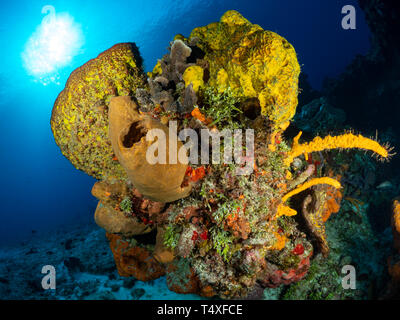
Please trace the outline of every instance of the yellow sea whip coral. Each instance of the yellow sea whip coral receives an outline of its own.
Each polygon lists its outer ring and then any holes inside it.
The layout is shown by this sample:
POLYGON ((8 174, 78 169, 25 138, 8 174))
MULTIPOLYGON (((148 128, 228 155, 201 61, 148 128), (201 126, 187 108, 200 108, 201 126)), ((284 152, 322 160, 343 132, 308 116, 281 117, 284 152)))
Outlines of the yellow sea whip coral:
POLYGON ((340 182, 332 178, 327 177, 323 177, 321 178, 315 178, 304 183, 300 185, 296 188, 293 190, 289 192, 282 198, 282 202, 278 207, 277 212, 275 218, 277 218, 284 215, 288 216, 292 216, 297 214, 297 212, 293 209, 283 204, 288 200, 288 199, 297 194, 315 185, 323 184, 327 184, 332 186, 338 189, 342 187, 341 186, 340 182))
POLYGON ((313 152, 339 148, 346 149, 355 148, 368 150, 372 151, 383 158, 387 158, 390 156, 388 148, 379 144, 377 141, 364 137, 361 135, 354 135, 352 132, 337 136, 328 136, 324 138, 316 137, 310 142, 299 144, 299 140, 302 134, 301 130, 298 135, 293 140, 293 145, 284 161, 285 165, 289 167, 295 158, 303 154, 304 154, 307 161, 308 154, 313 152))

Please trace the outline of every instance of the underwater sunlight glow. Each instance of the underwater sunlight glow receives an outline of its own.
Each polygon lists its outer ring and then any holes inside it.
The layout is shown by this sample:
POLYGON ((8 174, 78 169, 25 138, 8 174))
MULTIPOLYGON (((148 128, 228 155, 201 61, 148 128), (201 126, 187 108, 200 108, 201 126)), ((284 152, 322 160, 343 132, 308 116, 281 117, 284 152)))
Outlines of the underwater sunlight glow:
POLYGON ((27 41, 22 57, 25 67, 29 74, 42 83, 46 85, 52 82, 58 84, 58 70, 67 65, 71 62, 72 58, 80 52, 83 42, 83 36, 80 25, 75 22, 73 18, 67 13, 56 14, 54 6, 47 5, 42 8, 42 13, 47 14, 43 19, 41 23, 27 41))

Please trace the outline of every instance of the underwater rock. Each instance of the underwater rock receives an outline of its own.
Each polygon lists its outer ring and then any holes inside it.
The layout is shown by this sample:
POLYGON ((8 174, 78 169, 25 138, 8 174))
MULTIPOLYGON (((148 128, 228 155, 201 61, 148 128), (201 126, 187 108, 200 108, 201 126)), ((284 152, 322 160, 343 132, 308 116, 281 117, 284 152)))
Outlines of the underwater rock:
POLYGON ((79 272, 83 271, 83 267, 84 268, 80 259, 75 257, 70 257, 65 260, 64 259, 64 264, 67 268, 69 272, 79 272))
POLYGON ((346 112, 348 124, 354 127, 363 128, 375 128, 370 134, 375 134, 375 129, 381 132, 392 126, 398 136, 400 132, 398 122, 400 112, 399 108, 393 108, 399 101, 400 84, 398 75, 400 71, 400 45, 398 39, 400 35, 400 10, 396 1, 378 0, 358 0, 359 4, 364 12, 371 36, 371 45, 367 55, 357 55, 352 62, 341 75, 334 79, 327 79, 324 84, 322 93, 332 105, 340 107, 346 112))
POLYGON ((201 291, 200 286, 200 282, 194 271, 190 266, 190 261, 184 258, 180 258, 173 261, 167 268, 167 284, 169 289, 177 293, 186 294, 190 293, 194 293, 199 294, 201 291))
POLYGON ((400 14, 400 9, 395 1, 377 0, 359 0, 359 4, 364 13, 372 34, 372 52, 381 55, 386 58, 390 58, 390 56, 400 49, 398 39, 400 35, 400 24, 399 20, 400 14))
POLYGON ((265 287, 275 288, 283 284, 286 285, 299 281, 305 277, 309 269, 310 265, 310 257, 305 257, 307 258, 302 259, 296 268, 292 268, 285 271, 281 270, 276 266, 270 263, 267 263, 264 276, 263 278, 258 281, 265 287))
POLYGON ((62 152, 76 168, 98 179, 116 178, 125 180, 126 176, 125 172, 118 162, 113 160, 113 153, 108 135, 108 104, 112 96, 127 95, 133 95, 138 87, 144 87, 145 82, 139 53, 135 43, 120 43, 105 51, 98 56, 72 72, 63 91, 58 96, 54 104, 51 119, 51 128, 56 142, 62 152))
POLYGON ((118 160, 125 169, 130 180, 140 193, 151 200, 161 202, 171 202, 189 195, 191 189, 191 185, 181 187, 185 176, 188 161, 186 153, 183 153, 184 159, 178 158, 178 151, 184 148, 182 143, 178 140, 177 136, 170 137, 171 134, 167 126, 149 116, 139 114, 136 105, 129 96, 112 98, 110 103, 109 120, 110 125, 109 134, 114 152, 118 158, 118 160), (164 148, 164 160, 155 159, 155 164, 150 162, 150 157, 153 157, 156 150, 159 154, 155 158, 160 157, 164 148), (178 144, 174 147, 169 145, 170 138, 178 144), (160 136, 157 136, 159 131, 164 134, 165 140, 163 141, 160 136), (169 161, 175 152, 175 164, 169 161), (148 151, 151 146, 154 154, 148 155, 148 151))
POLYGON ((172 262, 175 258, 174 252, 164 244, 165 234, 165 229, 161 227, 158 227, 157 230, 156 243, 154 251, 154 256, 157 261, 164 264, 172 262))
POLYGON ((301 108, 301 112, 296 114, 295 119, 295 123, 298 128, 304 131, 316 134, 341 128, 346 119, 346 113, 341 109, 335 108, 330 105, 324 97, 314 100, 301 108))
POLYGON ((157 279, 165 274, 165 268, 153 257, 151 252, 144 247, 135 246, 131 246, 129 242, 125 240, 119 235, 107 233, 106 235, 110 242, 110 247, 113 254, 119 275, 127 277, 130 276, 134 276, 137 280, 146 281, 157 279))

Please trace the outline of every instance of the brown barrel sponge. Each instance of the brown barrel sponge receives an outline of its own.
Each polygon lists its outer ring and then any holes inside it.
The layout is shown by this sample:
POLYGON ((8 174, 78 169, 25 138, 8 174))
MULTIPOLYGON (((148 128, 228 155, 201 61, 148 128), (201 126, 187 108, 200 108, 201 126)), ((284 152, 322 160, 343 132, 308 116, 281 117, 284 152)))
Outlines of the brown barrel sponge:
POLYGON ((167 144, 165 147, 166 153, 166 164, 159 163, 151 164, 146 155, 147 151, 150 146, 154 147, 161 146, 162 141, 155 136, 153 129, 161 130, 165 135, 167 143, 169 140, 169 128, 158 121, 147 115, 139 113, 136 103, 128 96, 113 97, 110 102, 109 111, 109 135, 113 149, 120 163, 125 169, 129 179, 142 195, 151 200, 161 202, 171 202, 188 196, 191 190, 191 185, 183 187, 181 186, 184 179, 188 163, 187 158, 183 162, 178 161, 174 164, 170 164, 168 160, 170 152, 178 152, 183 146, 181 142, 177 140, 177 137, 172 137, 177 143, 176 151, 167 144))

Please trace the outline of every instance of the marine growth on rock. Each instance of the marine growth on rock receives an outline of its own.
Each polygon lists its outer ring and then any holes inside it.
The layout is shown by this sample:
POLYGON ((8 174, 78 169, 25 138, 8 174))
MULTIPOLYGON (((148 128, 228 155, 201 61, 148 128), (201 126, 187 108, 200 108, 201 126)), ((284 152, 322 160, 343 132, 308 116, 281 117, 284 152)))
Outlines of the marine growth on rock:
MULTIPOLYGON (((300 142, 301 132, 292 140, 283 136, 296 112, 300 68, 295 51, 291 44, 279 35, 251 23, 235 11, 227 11, 218 22, 194 29, 188 37, 178 34, 170 44, 169 51, 157 63, 151 73, 144 74, 135 44, 117 44, 73 72, 54 105, 51 126, 57 145, 74 166, 99 180, 91 193, 100 200, 95 215, 96 223, 106 230, 120 276, 132 276, 144 281, 155 279, 166 274, 169 289, 181 293, 194 293, 207 297, 235 298, 248 296, 260 287, 275 287, 299 281, 307 274, 311 259, 319 252, 327 257, 329 250, 324 224, 331 214, 339 211, 341 198, 340 172, 317 168, 320 163, 313 161, 313 154, 331 150, 356 148, 371 151, 384 160, 390 157, 390 149, 374 140, 348 132, 338 136, 315 137, 311 142, 300 142), (243 132, 251 128, 251 149, 243 138, 237 162, 215 161, 212 153, 204 155, 209 161, 198 161, 201 147, 210 138, 199 134, 204 130, 216 134, 231 131, 243 132), (175 139, 185 161, 176 163, 149 163, 146 154, 153 143, 161 143, 151 133, 154 128, 175 139), (180 136, 180 132, 195 132, 199 140, 195 148, 180 136), (251 170, 240 174, 245 162, 251 164, 251 170), (248 157, 247 151, 254 153, 254 157, 248 157)), ((169 159, 179 156, 169 144, 166 150, 169 159)), ((219 150, 224 156, 229 144, 220 143, 219 150)))

